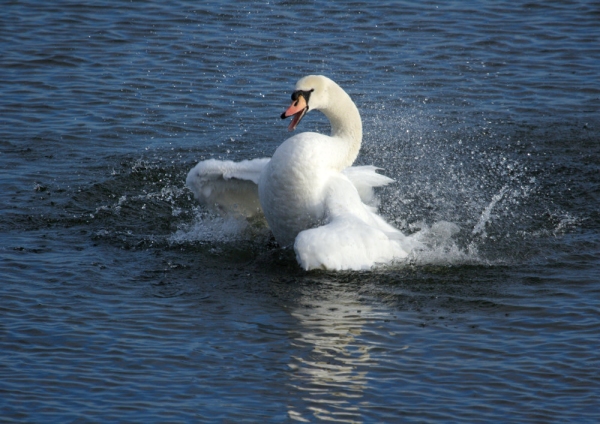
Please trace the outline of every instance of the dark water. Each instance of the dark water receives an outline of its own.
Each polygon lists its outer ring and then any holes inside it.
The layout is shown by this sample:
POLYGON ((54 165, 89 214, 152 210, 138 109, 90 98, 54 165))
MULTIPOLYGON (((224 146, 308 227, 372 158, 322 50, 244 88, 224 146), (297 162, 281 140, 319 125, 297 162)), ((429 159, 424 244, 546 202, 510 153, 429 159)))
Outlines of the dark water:
MULTIPOLYGON (((289 422, 597 422, 600 408, 600 4, 582 1, 514 2, 313 2, 309 1, 217 2, 56 2, 4 1, 0 18, 0 232, 0 414, 3 422, 289 422), (302 273, 290 252, 278 249, 264 232, 247 232, 198 208, 184 184, 186 172, 199 160, 211 157, 233 159, 269 156, 288 133, 279 116, 297 79, 312 72, 332 77, 353 96, 364 118, 365 140, 358 163, 379 165, 398 182, 381 192, 383 214, 407 233, 425 229, 432 234, 432 249, 404 264, 367 273, 302 273), (459 234, 443 238, 444 220, 458 225, 459 234)), ((303 130, 329 130, 324 119, 313 113, 302 122, 303 130)))

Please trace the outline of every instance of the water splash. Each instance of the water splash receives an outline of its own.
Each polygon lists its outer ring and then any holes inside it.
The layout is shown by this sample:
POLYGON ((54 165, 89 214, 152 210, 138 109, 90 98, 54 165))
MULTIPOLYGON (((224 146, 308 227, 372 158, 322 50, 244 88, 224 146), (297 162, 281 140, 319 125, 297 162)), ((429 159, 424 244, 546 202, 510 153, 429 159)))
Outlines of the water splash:
POLYGON ((249 221, 243 218, 236 216, 219 216, 198 208, 197 207, 194 221, 188 224, 181 224, 176 232, 169 237, 169 243, 173 244, 217 242, 220 243, 233 243, 243 241, 255 241, 262 238, 267 239, 270 233, 264 224, 255 220, 249 221))
POLYGON ((384 169, 384 173, 397 181, 381 191, 383 215, 401 230, 422 238, 427 247, 424 251, 416 252, 414 260, 418 263, 454 264, 471 263, 492 263, 509 261, 525 236, 531 238, 545 210, 539 194, 539 182, 535 175, 542 173, 531 160, 532 147, 520 138, 512 126, 486 119, 481 125, 474 125, 459 117, 453 120, 437 117, 426 109, 413 109, 392 119, 374 103, 364 114, 365 137, 361 164, 371 163, 384 169), (454 230, 445 235, 438 232, 439 228, 449 228, 449 224, 454 230))
MULTIPOLYGON (((567 216, 554 204, 552 193, 543 192, 543 181, 548 169, 533 160, 536 150, 516 126, 484 119, 481 125, 474 125, 459 117, 454 120, 438 118, 421 109, 390 120, 388 110, 379 110, 377 105, 370 105, 363 115, 365 138, 357 166, 370 164, 383 168, 383 173, 397 181, 378 191, 381 202, 380 213, 394 226, 424 245, 413 253, 407 263, 422 265, 446 265, 511 263, 542 249, 546 237, 554 237, 575 226, 580 222, 577 217, 567 216)), ((230 242, 252 238, 252 226, 239 221, 204 216, 172 236, 172 242, 208 240, 230 242)))
POLYGON ((423 248, 414 251, 409 258, 409 263, 422 266, 427 265, 443 266, 462 265, 479 265, 483 264, 488 265, 490 262, 480 257, 479 253, 475 245, 470 245, 466 248, 462 248, 458 243, 457 237, 461 231, 460 227, 453 223, 445 221, 440 221, 429 226, 421 222, 419 231, 412 235, 423 244, 423 248))
POLYGON ((488 206, 484 209, 478 222, 475 226, 472 232, 473 235, 480 235, 486 238, 485 225, 491 222, 491 213, 493 209, 499 201, 501 201, 505 194, 508 190, 508 186, 504 186, 500 191, 500 192, 493 196, 491 201, 488 206))

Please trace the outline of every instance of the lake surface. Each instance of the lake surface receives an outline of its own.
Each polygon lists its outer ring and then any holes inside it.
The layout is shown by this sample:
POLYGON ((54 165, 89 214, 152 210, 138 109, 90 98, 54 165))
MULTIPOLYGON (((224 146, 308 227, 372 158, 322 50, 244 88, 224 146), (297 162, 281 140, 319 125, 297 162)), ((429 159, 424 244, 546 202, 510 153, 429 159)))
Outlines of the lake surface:
MULTIPOLYGON (((5 1, 0 18, 0 300, 0 414, 3 422, 578 422, 597 422, 600 410, 600 4, 591 1, 355 2, 272 1, 204 2, 28 1, 5 1), (196 204, 185 184, 186 173, 200 160, 214 158, 237 160, 269 156, 289 134, 280 116, 297 79, 308 74, 327 74, 353 97, 363 116, 364 141, 357 163, 378 165, 397 182, 379 191, 382 214, 403 231, 430 233, 430 247, 403 263, 367 272, 302 272, 291 251, 279 248, 267 234, 212 215, 196 204), (449 234, 448 221, 461 231, 449 234)), ((314 112, 302 121, 299 131, 329 131, 325 118, 314 112)))

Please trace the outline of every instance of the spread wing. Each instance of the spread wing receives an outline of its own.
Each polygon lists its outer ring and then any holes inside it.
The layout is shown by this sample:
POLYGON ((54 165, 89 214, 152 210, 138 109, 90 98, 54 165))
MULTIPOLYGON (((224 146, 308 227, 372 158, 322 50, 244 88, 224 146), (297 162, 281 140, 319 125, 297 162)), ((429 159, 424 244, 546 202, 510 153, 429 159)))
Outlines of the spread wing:
POLYGON ((387 185, 388 184, 394 182, 394 180, 384 175, 375 172, 381 168, 369 165, 367 166, 359 166, 349 167, 343 170, 342 172, 352 183, 356 189, 363 203, 371 207, 371 211, 375 211, 379 203, 379 199, 375 195, 373 188, 387 185))
POLYGON ((188 173, 186 184, 194 194, 195 198, 202 204, 222 214, 235 215, 250 218, 259 215, 263 215, 258 196, 258 182, 262 170, 270 160, 268 157, 259 159, 247 160, 239 162, 223 161, 212 159, 200 162, 188 173))

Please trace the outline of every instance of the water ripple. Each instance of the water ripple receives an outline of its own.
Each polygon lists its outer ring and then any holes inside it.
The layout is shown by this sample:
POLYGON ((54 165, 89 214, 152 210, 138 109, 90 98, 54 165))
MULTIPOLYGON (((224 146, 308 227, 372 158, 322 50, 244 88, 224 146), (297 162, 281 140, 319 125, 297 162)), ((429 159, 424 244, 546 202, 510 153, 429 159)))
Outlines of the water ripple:
MULTIPOLYGON (((0 19, 2 51, 0 93, 0 226, 1 235, 0 412, 6 422, 130 421, 251 422, 412 422, 435 421, 595 422, 599 412, 599 349, 600 280, 598 138, 600 98, 600 11, 594 2, 423 2, 393 1, 314 4, 307 1, 120 3, 118 8, 103 0, 42 2, 24 1, 4 3, 0 19), (297 268, 293 253, 278 248, 262 230, 234 227, 197 206, 184 186, 186 172, 200 159, 269 156, 286 134, 278 118, 296 78, 309 73, 323 73, 340 82, 360 106, 366 133, 359 162, 379 165, 398 182, 382 191, 382 213, 406 232, 425 230, 433 237, 448 228, 434 224, 447 220, 460 228, 424 260, 367 273, 304 273, 297 268)), ((312 114, 304 129, 328 131, 325 120, 312 114)))

